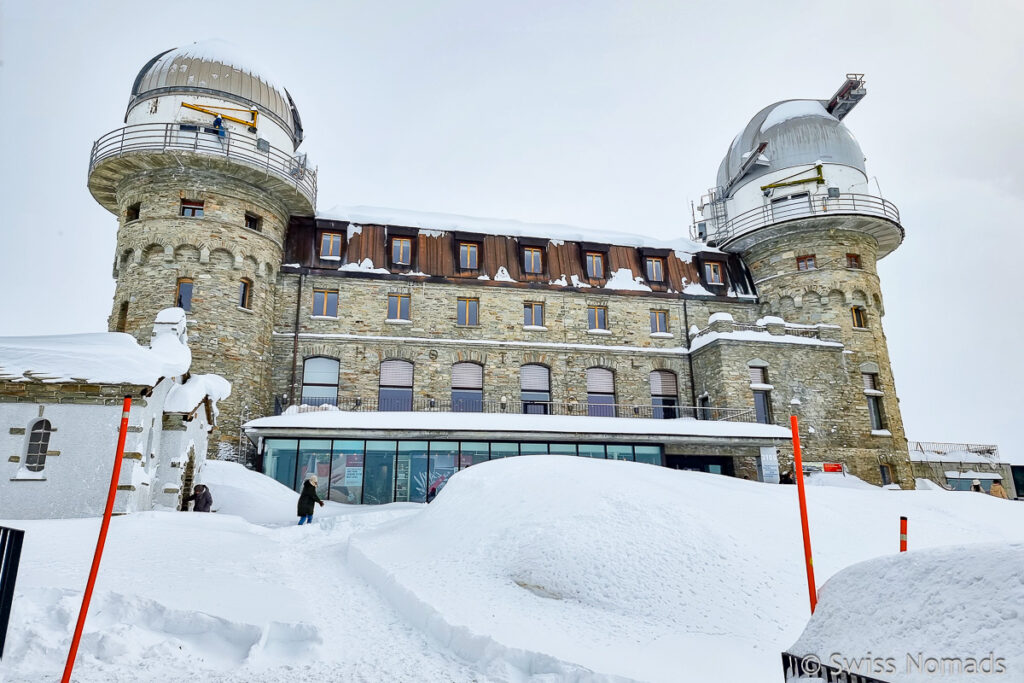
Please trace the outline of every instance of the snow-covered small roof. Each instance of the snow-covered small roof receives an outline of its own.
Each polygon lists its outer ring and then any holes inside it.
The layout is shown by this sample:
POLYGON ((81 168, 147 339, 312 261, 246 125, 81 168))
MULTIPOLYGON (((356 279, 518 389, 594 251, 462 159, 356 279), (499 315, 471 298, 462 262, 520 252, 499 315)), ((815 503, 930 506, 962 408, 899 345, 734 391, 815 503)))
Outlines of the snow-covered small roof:
POLYGON ((216 402, 227 398, 231 392, 231 384, 221 376, 213 374, 193 375, 183 384, 176 384, 169 390, 164 403, 164 412, 191 413, 204 399, 208 398, 212 401, 214 410, 216 413, 216 402))
POLYGON ((415 430, 591 434, 760 438, 789 439, 791 435, 789 430, 779 426, 756 423, 686 419, 660 419, 477 413, 421 412, 357 412, 326 409, 317 411, 260 418, 246 423, 246 429, 274 429, 382 430, 397 431, 415 430))
MULTIPOLYGON (((366 206, 337 206, 325 211, 318 211, 317 218, 360 224, 409 227, 442 232, 456 231, 500 236, 546 238, 555 241, 586 242, 642 248, 669 249, 685 254, 704 252, 718 252, 718 250, 682 237, 665 240, 631 233, 595 230, 559 224, 526 223, 515 220, 474 217, 461 215, 366 206)), ((681 225, 674 228, 680 235, 685 231, 681 225)))
POLYGON ((179 376, 188 371, 191 361, 191 354, 187 347, 180 344, 164 343, 156 350, 139 345, 131 335, 120 333, 88 333, 48 336, 0 337, 0 380, 25 382, 40 381, 49 383, 74 382, 109 384, 130 384, 154 386, 161 377, 179 376))
POLYGON ((996 472, 981 472, 972 470, 968 470, 961 472, 953 470, 949 470, 944 473, 947 478, 952 479, 1002 479, 1002 476, 996 472))

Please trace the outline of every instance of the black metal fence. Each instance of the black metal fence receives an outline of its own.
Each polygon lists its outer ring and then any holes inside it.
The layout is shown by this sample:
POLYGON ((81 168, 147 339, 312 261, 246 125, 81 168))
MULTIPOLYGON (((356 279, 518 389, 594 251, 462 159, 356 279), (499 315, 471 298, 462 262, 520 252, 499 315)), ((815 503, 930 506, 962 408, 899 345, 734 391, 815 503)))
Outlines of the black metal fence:
POLYGON ((814 655, 797 656, 783 651, 782 658, 784 680, 788 683, 802 679, 807 679, 829 683, 889 683, 886 681, 855 672, 846 671, 823 663, 814 655))
POLYGON ((23 541, 24 531, 0 526, 0 658, 2 658, 13 600, 15 585, 23 541))

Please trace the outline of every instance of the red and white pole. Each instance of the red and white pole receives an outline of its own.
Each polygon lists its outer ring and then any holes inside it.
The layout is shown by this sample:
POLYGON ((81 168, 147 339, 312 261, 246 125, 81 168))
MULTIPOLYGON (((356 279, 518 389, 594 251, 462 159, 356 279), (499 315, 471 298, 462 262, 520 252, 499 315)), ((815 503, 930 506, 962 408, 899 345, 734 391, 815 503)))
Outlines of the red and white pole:
POLYGON ((900 552, 907 552, 907 532, 908 518, 904 516, 900 516, 900 552))
POLYGON ((801 451, 797 416, 791 415, 791 428, 794 453, 794 474, 797 485, 806 570, 811 612, 813 614, 817 601, 808 520, 801 451))
POLYGON ((111 517, 116 494, 126 438, 131 400, 131 396, 125 396, 124 400, 116 453, 107 500, 95 551, 79 615, 62 679, 62 683, 69 683, 75 660, 98 570, 111 517))

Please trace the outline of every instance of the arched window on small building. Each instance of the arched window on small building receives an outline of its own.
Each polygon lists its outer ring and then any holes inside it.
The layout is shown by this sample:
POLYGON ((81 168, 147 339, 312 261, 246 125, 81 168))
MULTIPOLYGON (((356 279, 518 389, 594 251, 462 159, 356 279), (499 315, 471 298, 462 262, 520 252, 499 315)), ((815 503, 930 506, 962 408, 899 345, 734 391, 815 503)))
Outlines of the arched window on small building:
POLYGON ((26 450, 24 463, 27 470, 38 473, 44 469, 46 456, 49 446, 50 436, 53 430, 49 421, 45 419, 40 419, 32 423, 29 433, 29 438, 26 450))
POLYGON ((614 375, 612 371, 604 368, 594 367, 586 369, 587 386, 588 416, 615 417, 615 396, 614 375))
POLYGON ((324 357, 312 357, 305 359, 303 366, 303 379, 301 403, 307 405, 337 405, 340 362, 335 359, 324 357))
POLYGON ((412 398, 413 388, 414 364, 403 360, 386 360, 381 363, 380 370, 378 406, 380 411, 411 411, 413 406, 412 398))
POLYGON ((656 419, 673 419, 677 417, 678 395, 677 378, 674 372, 663 370, 655 370, 650 373, 651 398, 652 406, 652 416, 656 419))
POLYGON ((477 363, 467 362, 459 362, 452 365, 452 378, 451 399, 453 412, 483 412, 483 391, 483 367, 477 363))

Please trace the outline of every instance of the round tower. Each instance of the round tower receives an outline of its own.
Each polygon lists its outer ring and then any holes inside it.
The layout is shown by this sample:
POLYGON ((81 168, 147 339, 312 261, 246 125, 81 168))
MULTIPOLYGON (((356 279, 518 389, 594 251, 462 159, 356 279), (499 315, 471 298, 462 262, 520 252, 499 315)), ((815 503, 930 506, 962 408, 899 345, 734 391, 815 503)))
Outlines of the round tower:
POLYGON ((790 100, 778 102, 758 112, 735 138, 719 168, 717 185, 702 202, 698 236, 726 251, 740 254, 752 273, 758 291, 762 315, 783 317, 789 323, 836 325, 845 348, 844 361, 849 383, 827 399, 833 414, 829 422, 832 453, 845 453, 851 469, 872 481, 886 483, 887 476, 912 488, 904 433, 882 323, 884 309, 876 263, 898 247, 905 236, 896 207, 871 186, 863 152, 842 119, 866 93, 862 75, 851 74, 831 100, 790 100))
POLYGON ((275 288, 289 216, 315 213, 316 173, 296 151, 302 140, 302 126, 289 92, 218 40, 161 52, 144 65, 133 83, 123 126, 94 142, 87 185, 96 200, 119 218, 113 271, 116 287, 108 329, 131 333, 144 342, 157 311, 175 304, 187 310, 193 373, 218 373, 233 382, 232 396, 222 403, 214 452, 235 451, 241 422, 248 416, 269 413, 269 367, 275 288))

